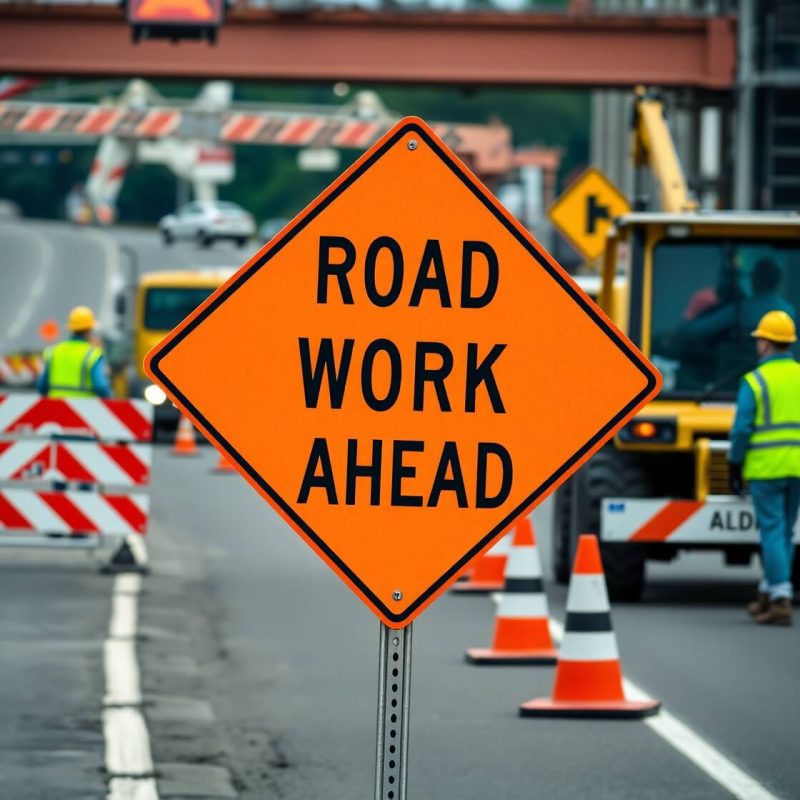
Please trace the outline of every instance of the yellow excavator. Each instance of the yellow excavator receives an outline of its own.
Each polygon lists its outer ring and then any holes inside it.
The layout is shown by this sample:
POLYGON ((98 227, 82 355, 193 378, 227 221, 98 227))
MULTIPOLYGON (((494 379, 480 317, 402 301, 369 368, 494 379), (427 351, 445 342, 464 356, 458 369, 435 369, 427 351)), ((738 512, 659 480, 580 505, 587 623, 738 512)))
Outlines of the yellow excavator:
MULTIPOLYGON (((669 561, 685 550, 721 550, 728 565, 748 565, 758 548, 758 533, 751 503, 728 492, 727 450, 739 378, 757 363, 751 332, 762 315, 773 308, 785 309, 796 318, 800 303, 800 217, 796 213, 701 211, 689 190, 668 126, 664 102, 654 91, 636 90, 632 130, 632 157, 636 167, 649 169, 658 183, 661 211, 631 212, 615 220, 606 241, 598 303, 662 372, 663 392, 622 429, 619 434, 556 493, 552 560, 557 581, 567 582, 578 534, 595 533, 600 539, 610 594, 616 599, 639 600, 645 584, 647 560, 669 561)), ((795 562, 795 583, 799 577, 799 557, 795 562)))

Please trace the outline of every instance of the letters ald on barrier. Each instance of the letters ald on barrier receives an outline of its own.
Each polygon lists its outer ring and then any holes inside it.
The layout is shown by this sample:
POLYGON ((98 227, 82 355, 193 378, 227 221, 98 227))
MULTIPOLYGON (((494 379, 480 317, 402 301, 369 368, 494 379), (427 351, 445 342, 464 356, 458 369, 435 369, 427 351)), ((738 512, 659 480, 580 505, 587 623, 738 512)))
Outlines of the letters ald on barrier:
POLYGON ((532 508, 615 433, 659 389, 659 374, 421 119, 409 118, 398 123, 174 331, 148 356, 147 371, 259 492, 387 625, 406 626, 521 514, 532 508))

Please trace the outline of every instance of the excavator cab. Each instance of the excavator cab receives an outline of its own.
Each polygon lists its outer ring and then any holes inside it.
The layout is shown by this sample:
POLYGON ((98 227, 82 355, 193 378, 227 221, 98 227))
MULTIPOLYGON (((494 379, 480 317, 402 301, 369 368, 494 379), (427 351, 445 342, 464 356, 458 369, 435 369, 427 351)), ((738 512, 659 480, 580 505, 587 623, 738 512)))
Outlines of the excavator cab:
POLYGON ((632 213, 617 220, 607 242, 599 304, 658 367, 664 379, 662 394, 645 408, 556 494, 554 564, 557 579, 566 581, 578 534, 593 533, 599 535, 611 594, 620 599, 639 599, 644 585, 646 560, 671 560, 683 549, 720 549, 730 564, 747 564, 758 547, 758 533, 750 500, 731 496, 728 487, 727 448, 740 378, 757 364, 754 339, 749 335, 765 312, 782 308, 800 322, 800 222, 798 214, 688 211, 675 213, 650 212, 632 213), (626 294, 620 298, 620 279, 626 294))

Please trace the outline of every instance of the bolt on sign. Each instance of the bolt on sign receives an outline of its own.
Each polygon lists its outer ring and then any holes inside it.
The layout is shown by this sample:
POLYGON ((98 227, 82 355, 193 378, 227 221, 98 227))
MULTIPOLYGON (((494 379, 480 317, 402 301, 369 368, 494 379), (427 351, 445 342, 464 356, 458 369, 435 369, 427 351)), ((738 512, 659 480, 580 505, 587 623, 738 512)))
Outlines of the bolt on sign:
POLYGON ((659 389, 660 375, 423 121, 410 117, 397 124, 148 355, 146 370, 233 463, 239 471, 389 627, 404 628, 519 516, 546 496, 621 427, 659 389))
POLYGON ((625 195, 598 169, 589 168, 580 175, 556 201, 548 212, 548 217, 553 224, 586 259, 591 260, 598 258, 604 251, 607 233, 616 218, 631 211, 625 195))

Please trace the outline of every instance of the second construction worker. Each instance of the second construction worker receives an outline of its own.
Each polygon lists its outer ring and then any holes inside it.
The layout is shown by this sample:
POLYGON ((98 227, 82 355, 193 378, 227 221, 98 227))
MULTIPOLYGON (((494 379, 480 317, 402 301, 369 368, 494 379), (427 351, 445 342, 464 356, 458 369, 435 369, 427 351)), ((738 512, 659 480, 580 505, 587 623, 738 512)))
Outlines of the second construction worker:
POLYGON ((793 533, 800 506, 800 366, 790 353, 790 347, 797 339, 795 323, 786 311, 776 310, 764 314, 753 334, 760 362, 757 368, 744 376, 740 386, 729 454, 730 486, 734 494, 743 494, 746 480, 752 498, 760 534, 763 573, 756 600, 748 606, 748 611, 759 624, 790 625, 792 621, 792 597, 793 533))
POLYGON ((111 389, 106 370, 104 351, 91 341, 91 335, 96 325, 95 316, 89 307, 79 306, 72 309, 68 317, 67 326, 71 334, 70 338, 47 349, 44 354, 44 366, 37 382, 37 391, 46 396, 56 398, 98 397, 111 397, 111 389))

